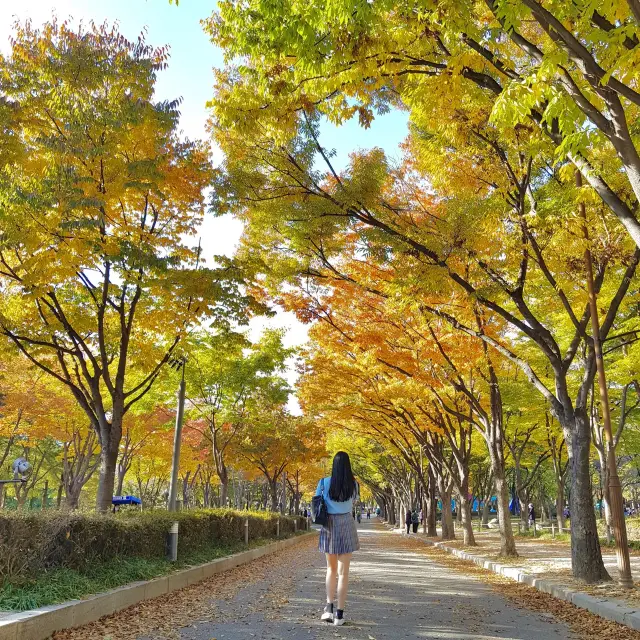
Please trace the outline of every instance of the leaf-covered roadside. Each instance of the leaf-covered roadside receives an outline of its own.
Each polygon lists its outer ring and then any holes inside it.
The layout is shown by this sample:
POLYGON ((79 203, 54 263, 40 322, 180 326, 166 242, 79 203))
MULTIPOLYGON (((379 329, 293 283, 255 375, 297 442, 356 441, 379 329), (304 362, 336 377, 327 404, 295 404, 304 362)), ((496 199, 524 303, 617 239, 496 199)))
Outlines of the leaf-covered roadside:
POLYGON ((518 583, 479 567, 472 562, 460 559, 439 549, 427 546, 416 540, 404 539, 404 543, 413 550, 418 549, 437 563, 477 578, 489 584, 497 591, 519 608, 532 610, 545 614, 550 614, 556 619, 567 623, 580 640, 591 640, 595 638, 605 638, 609 640, 640 640, 640 633, 616 622, 606 620, 574 605, 537 590, 522 583, 518 583))
POLYGON ((301 541, 295 548, 269 555, 176 592, 137 605, 117 614, 105 617, 98 621, 80 628, 59 632, 53 635, 53 640, 136 640, 141 637, 157 640, 177 640, 180 636, 180 629, 218 618, 219 612, 215 602, 231 600, 240 589, 272 576, 276 576, 275 582, 281 585, 268 591, 263 602, 256 605, 270 610, 272 614, 286 603, 283 591, 294 572, 294 568, 301 565, 317 543, 314 538, 307 541, 301 541))

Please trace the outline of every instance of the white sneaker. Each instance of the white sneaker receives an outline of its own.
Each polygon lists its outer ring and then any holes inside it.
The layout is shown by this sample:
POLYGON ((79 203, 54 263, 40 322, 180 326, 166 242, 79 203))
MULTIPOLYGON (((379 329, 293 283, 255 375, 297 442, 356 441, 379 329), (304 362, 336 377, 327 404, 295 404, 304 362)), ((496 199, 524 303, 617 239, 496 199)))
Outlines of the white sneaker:
POLYGON ((334 614, 331 612, 324 611, 321 617, 321 621, 327 622, 331 623, 334 622, 334 614))
POLYGON ((338 617, 334 618, 333 623, 336 626, 341 626, 345 624, 346 622, 345 618, 344 617, 340 618, 336 618, 338 617))

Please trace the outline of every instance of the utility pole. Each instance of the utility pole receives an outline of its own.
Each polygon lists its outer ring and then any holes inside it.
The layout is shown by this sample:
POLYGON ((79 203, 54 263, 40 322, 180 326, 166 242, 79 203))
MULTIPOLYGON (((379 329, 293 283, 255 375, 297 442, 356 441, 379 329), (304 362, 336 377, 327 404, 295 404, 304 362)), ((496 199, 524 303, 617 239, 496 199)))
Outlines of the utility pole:
MULTIPOLYGON (((626 525, 624 515, 622 490, 618 474, 611 423, 610 409, 600 334, 596 294, 594 283, 592 258, 588 243, 589 239, 585 203, 580 201, 579 209, 582 220, 584 238, 586 242, 585 251, 585 259, 592 331, 592 338, 597 370, 601 409, 604 427, 607 439, 607 456, 609 496, 612 522, 616 544, 617 563, 619 572, 619 584, 625 588, 633 588, 626 525)), ((576 183, 577 187, 582 187, 582 176, 577 169, 576 174, 576 183)))
POLYGON ((186 361, 183 358, 176 362, 176 366, 180 368, 182 373, 178 396, 178 401, 174 439, 172 465, 171 478, 168 503, 168 511, 176 511, 177 488, 181 445, 181 438, 183 423, 186 387, 184 373, 186 361))
MULTIPOLYGON (((181 370, 181 381, 179 386, 177 411, 173 450, 171 476, 168 501, 168 508, 169 512, 176 511, 177 491, 179 467, 181 444, 181 438, 183 423, 186 387, 185 382, 185 370, 187 358, 184 355, 179 357, 173 357, 169 359, 169 366, 177 370, 181 370)), ((201 251, 201 239, 199 239, 198 249, 195 269, 198 270, 201 251)), ((176 522, 172 528, 172 534, 175 527, 175 538, 174 542, 177 550, 177 539, 178 523, 176 522)), ((188 308, 192 307, 191 306, 192 301, 190 297, 188 308)))

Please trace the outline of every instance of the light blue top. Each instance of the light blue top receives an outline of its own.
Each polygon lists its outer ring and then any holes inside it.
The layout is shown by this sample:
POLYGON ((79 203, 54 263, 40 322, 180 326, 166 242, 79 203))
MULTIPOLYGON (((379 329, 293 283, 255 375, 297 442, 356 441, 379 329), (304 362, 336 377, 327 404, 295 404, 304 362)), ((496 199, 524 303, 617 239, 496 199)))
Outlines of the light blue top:
MULTIPOLYGON (((329 492, 331 480, 331 476, 326 478, 321 479, 318 484, 315 495, 323 495, 326 503, 328 514, 335 514, 333 515, 351 513, 353 510, 353 498, 343 502, 333 501, 329 496, 329 492), (324 485, 322 484, 324 480, 324 485)), ((357 495, 353 497, 357 498, 357 495)))

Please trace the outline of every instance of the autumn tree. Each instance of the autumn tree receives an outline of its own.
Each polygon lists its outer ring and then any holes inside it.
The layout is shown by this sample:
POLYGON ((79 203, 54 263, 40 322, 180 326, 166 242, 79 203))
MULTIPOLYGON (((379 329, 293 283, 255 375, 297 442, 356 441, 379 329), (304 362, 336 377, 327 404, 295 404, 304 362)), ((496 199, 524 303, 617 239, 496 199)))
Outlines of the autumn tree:
POLYGON ((3 227, 0 249, 0 279, 4 293, 0 308, 0 332, 31 362, 69 389, 98 436, 101 460, 96 507, 104 512, 111 503, 125 415, 151 388, 187 331, 202 318, 214 324, 245 313, 248 298, 238 292, 239 273, 222 259, 216 268, 206 268, 185 238, 196 233, 205 208, 204 191, 212 177, 207 145, 178 138, 179 101, 154 102, 154 89, 158 73, 167 65, 168 50, 147 45, 143 35, 131 42, 107 25, 74 28, 55 20, 38 29, 30 23, 16 24, 10 53, 0 59, 0 88, 4 110, 19 127, 19 148, 1 168, 0 193, 3 227))
MULTIPOLYGON (((588 198, 584 190, 576 191, 571 173, 550 171, 543 154, 533 162, 533 139, 516 131, 509 142, 501 146, 484 116, 470 108, 469 117, 479 118, 476 135, 462 127, 422 136, 427 144, 419 146, 407 167, 391 168, 379 150, 355 156, 349 168, 340 175, 333 169, 328 152, 319 143, 317 123, 303 112, 298 121, 297 135, 285 146, 259 129, 251 137, 229 149, 228 168, 236 192, 227 201, 251 221, 249 245, 259 246, 270 277, 292 280, 296 277, 322 278, 339 272, 340 255, 361 245, 369 256, 382 256, 393 263, 399 275, 397 294, 420 300, 420 310, 446 321, 455 330, 478 339, 519 368, 544 399, 564 429, 572 458, 573 563, 575 574, 589 581, 606 576, 600 553, 590 491, 590 432, 586 409, 595 370, 594 352, 586 329, 589 318, 585 289, 576 286, 574 271, 584 252, 580 218, 562 228, 556 224, 559 201, 564 219, 574 220, 575 207, 567 195, 588 198), (425 197, 425 176, 436 185, 441 198, 425 197), (523 338, 516 341, 504 329, 499 333, 484 328, 503 324, 523 338), (323 162, 326 174, 316 168, 316 158, 323 162), (292 267, 291 251, 299 258, 292 267), (587 345, 584 359, 579 346, 587 345), (582 366, 572 368, 577 359, 582 366)), ((598 261, 596 284, 605 314, 602 324, 605 340, 613 329, 640 258, 619 234, 609 234, 608 211, 596 202, 590 210, 589 224, 596 230, 592 236, 592 250, 598 261)))
POLYGON ((228 461, 229 450, 248 428, 251 414, 264 404, 275 404, 285 402, 289 392, 288 385, 282 376, 287 358, 294 352, 284 347, 281 332, 268 330, 253 344, 245 334, 227 330, 216 334, 210 332, 202 333, 192 339, 193 347, 190 351, 190 361, 187 370, 187 385, 191 419, 187 425, 187 429, 198 431, 207 441, 220 483, 222 505, 226 504, 229 484, 228 461))
MULTIPOLYGON (((137 407, 138 411, 128 413, 123 422, 123 433, 118 460, 117 473, 117 481, 114 495, 121 495, 126 475, 130 470, 134 461, 141 453, 144 447, 154 443, 154 436, 159 429, 170 425, 175 417, 174 412, 158 402, 155 406, 150 406, 147 398, 146 407, 137 407)), ((157 401, 158 397, 153 399, 157 401)))
POLYGON ((43 399, 41 392, 42 388, 41 379, 44 374, 37 372, 31 367, 25 367, 18 357, 3 350, 0 364, 0 468, 4 469, 9 464, 13 462, 11 458, 12 450, 19 440, 26 437, 29 432, 33 434, 34 409, 38 412, 39 404, 43 399))
MULTIPOLYGON (((617 2, 603 7, 576 5, 562 6, 532 1, 471 3, 445 2, 432 9, 409 2, 356 3, 352 5, 326 0, 301 7, 289 2, 269 9, 257 1, 243 4, 224 2, 208 23, 214 41, 227 51, 228 68, 220 74, 216 105, 220 121, 243 137, 251 130, 273 131, 276 148, 300 130, 301 115, 317 110, 336 123, 357 115, 365 127, 376 114, 399 104, 410 111, 413 123, 430 136, 464 130, 493 147, 514 169, 519 163, 504 153, 516 137, 523 135, 531 146, 520 158, 526 167, 529 158, 547 154, 546 166, 567 159, 580 171, 601 206, 618 219, 637 246, 640 240, 640 227, 632 204, 638 195, 640 162, 632 131, 639 99, 635 87, 638 7, 635 2, 617 2), (495 124, 493 132, 482 131, 482 121, 495 124), (482 105, 481 111, 469 112, 470 104, 482 105)), ((554 372, 554 394, 541 390, 564 429, 573 460, 573 483, 581 497, 573 507, 580 531, 572 538, 574 574, 591 582, 605 576, 589 500, 588 457, 590 436, 585 417, 590 373, 579 393, 570 401, 565 367, 576 358, 573 347, 561 355, 562 345, 539 334, 537 341, 554 372), (580 550, 581 539, 591 541, 580 550)), ((530 180, 521 166, 513 175, 514 211, 531 192, 530 186, 540 181, 536 170, 530 180)), ((492 268, 488 280, 515 293, 510 302, 522 311, 519 277, 503 280, 504 273, 492 268)), ((391 229, 397 239, 398 228, 376 215, 371 222, 363 206, 361 221, 377 229, 391 229)), ((584 337, 582 312, 567 311, 580 342, 584 337)), ((542 240, 523 233, 536 261, 542 240)), ((550 286, 557 289, 558 273, 540 264, 550 286)), ((469 163, 470 175, 483 173, 484 161, 469 163)), ((456 283, 474 295, 483 288, 472 284, 456 283)), ((448 149, 470 142, 459 137, 448 149)), ((409 247, 425 255, 410 236, 409 247)), ((442 263, 442 254, 432 256, 434 264, 442 263)), ((531 331, 548 331, 543 322, 531 331)), ((487 183, 499 191, 499 184, 489 178, 487 183)), ((294 180, 293 189, 305 188, 294 180)), ((531 209, 537 209, 534 195, 531 209)), ((439 162, 446 172, 447 162, 439 162)))
POLYGON ((639 8, 635 0, 614 2, 604 5, 539 2, 535 0, 493 1, 481 3, 449 1, 430 7, 408 0, 345 3, 340 0, 319 0, 303 6, 289 1, 272 8, 257 0, 241 4, 230 0, 221 3, 206 24, 214 42, 224 50, 230 66, 219 74, 220 109, 224 126, 251 129, 257 118, 278 129, 294 125, 301 109, 318 108, 335 123, 357 116, 364 127, 377 115, 401 103, 415 118, 425 117, 437 122, 460 120, 456 112, 471 101, 481 99, 487 106, 493 121, 509 136, 514 126, 535 129, 537 139, 574 164, 605 206, 609 208, 640 247, 640 227, 630 195, 640 198, 640 157, 632 131, 640 100, 636 87, 639 8))
POLYGON ((100 463, 100 454, 97 434, 90 424, 85 413, 70 394, 68 388, 57 381, 48 379, 46 383, 48 394, 41 399, 42 414, 47 419, 39 425, 41 430, 56 447, 56 458, 60 465, 53 468, 59 473, 65 497, 64 507, 70 509, 78 509, 80 502, 80 493, 98 470, 100 463))
POLYGON ((304 460, 309 454, 309 443, 307 439, 310 435, 307 423, 302 417, 291 415, 284 405, 263 403, 250 417, 250 426, 238 443, 238 452, 242 459, 263 476, 268 485, 272 511, 278 511, 278 484, 284 472, 298 460, 304 460))

